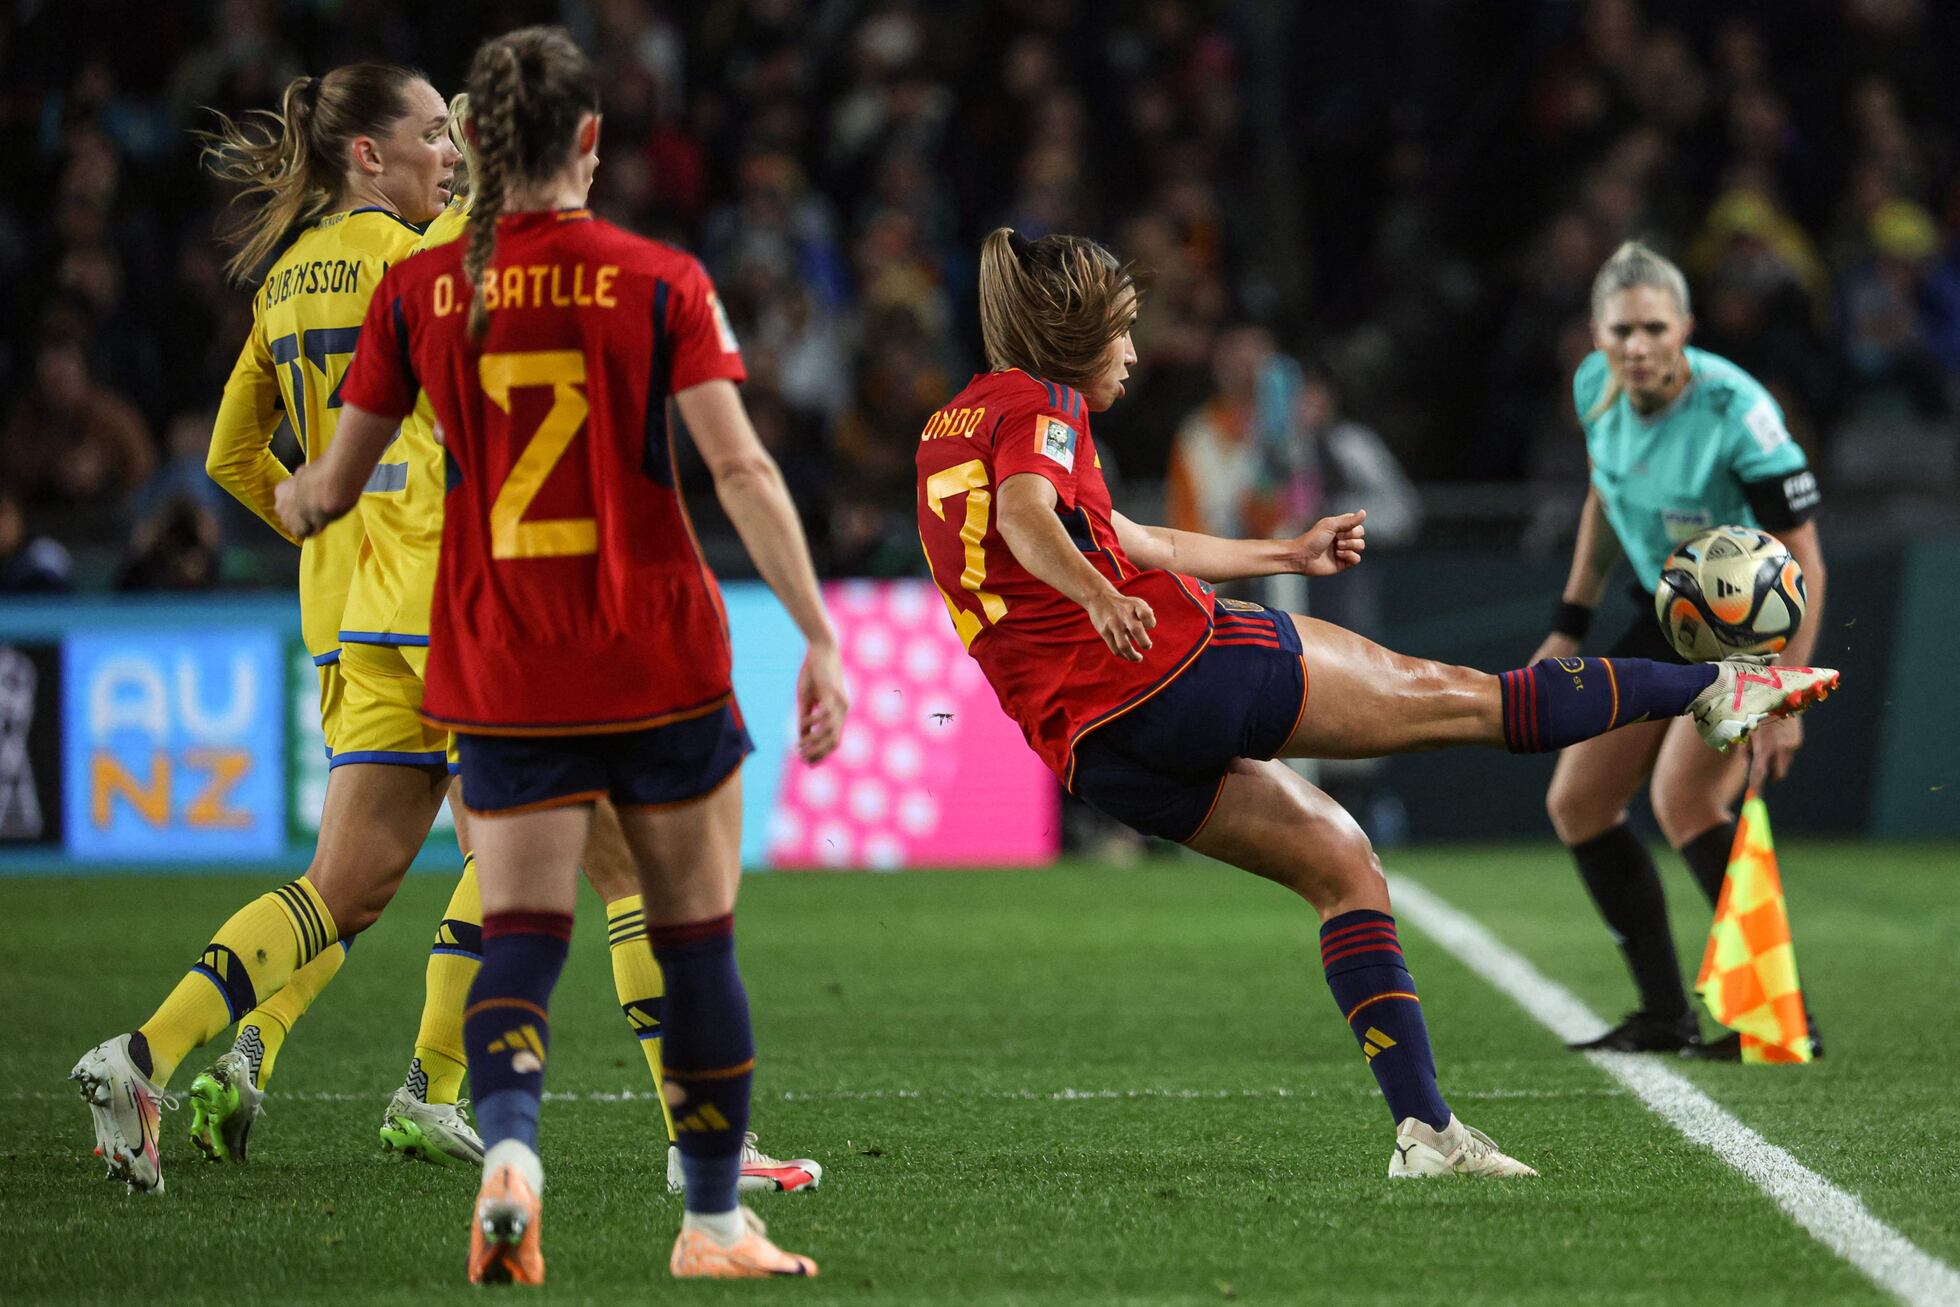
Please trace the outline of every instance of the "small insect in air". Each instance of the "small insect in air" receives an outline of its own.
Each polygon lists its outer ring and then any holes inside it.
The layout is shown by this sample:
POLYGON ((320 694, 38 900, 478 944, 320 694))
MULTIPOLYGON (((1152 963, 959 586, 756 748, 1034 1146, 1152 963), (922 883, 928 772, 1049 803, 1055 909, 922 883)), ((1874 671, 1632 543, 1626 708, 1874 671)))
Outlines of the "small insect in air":
POLYGON ((940 711, 930 714, 936 724, 943 725, 950 722, 954 718, 954 713, 947 711, 940 711))

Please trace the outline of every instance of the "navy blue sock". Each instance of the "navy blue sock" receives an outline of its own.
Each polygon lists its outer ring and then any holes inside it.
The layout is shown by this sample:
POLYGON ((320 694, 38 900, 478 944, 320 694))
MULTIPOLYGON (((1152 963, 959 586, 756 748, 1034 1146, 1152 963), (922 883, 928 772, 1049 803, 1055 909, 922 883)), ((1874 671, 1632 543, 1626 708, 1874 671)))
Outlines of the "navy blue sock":
POLYGON ((1542 660, 1530 666, 1500 674, 1505 744, 1514 753, 1550 752, 1642 720, 1660 720, 1680 715, 1717 676, 1716 664, 1679 665, 1644 659, 1571 658, 1542 660))
POLYGON ((477 1126, 486 1148, 513 1138, 536 1150, 539 1112, 550 1040, 548 1011, 551 994, 566 958, 574 918, 568 914, 548 912, 506 912, 485 914, 482 927, 483 963, 471 988, 464 1021, 464 1047, 475 1096, 477 1126))
POLYGON ((735 961, 732 914, 700 922, 649 927, 648 936, 666 982, 662 1089, 670 1108, 686 1186, 685 1209, 706 1214, 724 1213, 735 1208, 743 1145, 749 1118, 754 1051, 747 999, 735 961))
POLYGON ((1394 917, 1386 913, 1363 909, 1344 913, 1325 922, 1320 931, 1322 959, 1329 988, 1361 1047, 1396 1123, 1412 1116, 1439 1130, 1446 1127, 1452 1115, 1436 1083, 1436 1071, 1420 1003, 1397 940, 1394 917))

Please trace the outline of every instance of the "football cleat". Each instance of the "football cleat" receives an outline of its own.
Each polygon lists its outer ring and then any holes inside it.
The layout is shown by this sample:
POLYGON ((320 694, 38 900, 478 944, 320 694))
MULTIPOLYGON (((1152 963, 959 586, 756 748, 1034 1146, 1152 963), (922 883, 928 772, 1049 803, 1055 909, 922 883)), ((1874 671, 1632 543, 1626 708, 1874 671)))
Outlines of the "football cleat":
POLYGON ((105 1041, 85 1053, 69 1074, 91 1113, 96 1143, 95 1152, 106 1162, 108 1179, 124 1181, 131 1192, 160 1194, 165 1190, 158 1145, 161 1111, 178 1105, 137 1069, 128 1054, 128 1034, 105 1041))
POLYGON ((670 1258, 670 1272, 678 1279, 728 1279, 818 1276, 818 1266, 812 1259, 780 1250, 767 1238, 766 1224, 747 1208, 739 1208, 744 1226, 742 1237, 726 1246, 707 1231, 683 1226, 670 1258))
MULTIPOLYGON (((738 1193, 813 1191, 820 1187, 824 1168, 812 1159, 776 1159, 760 1153, 756 1135, 753 1131, 745 1133, 738 1193)), ((667 1188, 670 1193, 679 1194, 685 1191, 685 1179, 678 1148, 670 1143, 667 1152, 667 1188)))
POLYGON ((484 1156, 484 1144, 466 1114, 467 1099, 454 1104, 431 1104, 419 1099, 406 1086, 398 1088, 384 1113, 379 1135, 384 1150, 439 1165, 452 1161, 481 1166, 484 1156))
POLYGON ((244 1052, 230 1050, 194 1079, 189 1093, 192 1117, 190 1131, 191 1142, 211 1161, 246 1162, 250 1137, 265 1094, 255 1085, 249 1061, 244 1052))
POLYGON ((1569 1043, 1568 1048, 1577 1051, 1605 1051, 1627 1053, 1683 1051, 1699 1044, 1699 1024, 1691 1013, 1672 1019, 1660 1018, 1643 1011, 1632 1012, 1617 1026, 1592 1039, 1569 1043))
POLYGON ((1716 678, 1691 704, 1689 710, 1702 740, 1722 753, 1748 737, 1764 720, 1793 715, 1826 698, 1839 684, 1839 674, 1835 669, 1775 666, 1760 656, 1733 655, 1720 661, 1716 678))
POLYGON ((541 1201, 533 1188, 515 1165, 504 1165, 485 1178, 473 1211, 467 1279, 473 1284, 510 1283, 536 1285, 544 1282, 545 1266, 540 1243, 541 1201))
POLYGON ((1394 1153, 1387 1167, 1389 1178, 1416 1178, 1455 1175, 1478 1177, 1536 1177, 1535 1169, 1503 1153, 1489 1137, 1452 1116, 1446 1128, 1438 1131, 1412 1116, 1398 1124, 1394 1153))

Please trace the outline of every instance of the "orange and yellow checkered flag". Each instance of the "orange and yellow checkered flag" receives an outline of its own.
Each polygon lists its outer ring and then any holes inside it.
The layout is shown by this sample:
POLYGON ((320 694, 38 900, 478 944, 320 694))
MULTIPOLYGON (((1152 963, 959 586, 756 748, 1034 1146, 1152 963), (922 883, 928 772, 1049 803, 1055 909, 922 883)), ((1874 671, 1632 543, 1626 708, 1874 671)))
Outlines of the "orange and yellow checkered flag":
POLYGON ((1813 1057, 1782 887, 1764 801, 1752 790, 1746 795, 1708 943, 1696 984, 1697 993, 1717 1021, 1740 1032, 1741 1056, 1744 1063, 1807 1063, 1813 1057))

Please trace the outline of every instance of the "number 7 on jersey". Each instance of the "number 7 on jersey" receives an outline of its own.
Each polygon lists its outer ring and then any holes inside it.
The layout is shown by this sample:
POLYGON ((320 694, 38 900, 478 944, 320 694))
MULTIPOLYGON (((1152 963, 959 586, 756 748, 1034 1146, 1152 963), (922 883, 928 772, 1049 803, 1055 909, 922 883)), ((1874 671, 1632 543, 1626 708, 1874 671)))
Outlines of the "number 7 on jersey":
MULTIPOLYGON (((929 476, 925 486, 927 508, 943 521, 946 516, 945 501, 963 493, 967 496, 965 519, 959 534, 964 546, 965 565, 960 577, 961 588, 976 596, 987 624, 997 623, 1008 611, 1001 597, 984 589, 986 563, 983 542, 988 530, 991 496, 986 465, 975 458, 929 476)), ((981 629, 981 617, 956 605, 952 596, 941 591, 964 647, 970 645, 981 629)))

